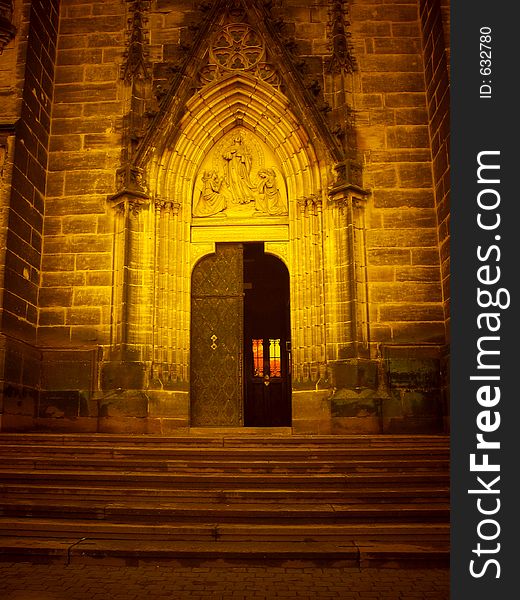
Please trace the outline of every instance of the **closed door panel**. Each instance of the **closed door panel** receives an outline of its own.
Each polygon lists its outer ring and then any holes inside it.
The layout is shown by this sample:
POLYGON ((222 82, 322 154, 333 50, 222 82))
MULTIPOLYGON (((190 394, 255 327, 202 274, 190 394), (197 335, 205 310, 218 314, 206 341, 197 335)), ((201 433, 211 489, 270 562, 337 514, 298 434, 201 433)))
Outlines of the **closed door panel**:
POLYGON ((242 244, 217 244, 216 254, 203 258, 195 267, 192 278, 191 335, 191 384, 190 388, 191 408, 191 425, 212 427, 225 426, 239 426, 243 424, 242 364, 243 348, 243 253, 242 244))

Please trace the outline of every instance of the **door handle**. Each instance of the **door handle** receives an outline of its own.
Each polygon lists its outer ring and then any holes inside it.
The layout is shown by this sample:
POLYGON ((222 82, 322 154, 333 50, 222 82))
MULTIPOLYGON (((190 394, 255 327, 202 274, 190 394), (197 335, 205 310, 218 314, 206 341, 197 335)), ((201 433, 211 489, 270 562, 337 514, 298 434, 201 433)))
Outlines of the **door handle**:
POLYGON ((266 387, 269 386, 270 382, 270 379, 269 374, 265 374, 263 383, 266 387))

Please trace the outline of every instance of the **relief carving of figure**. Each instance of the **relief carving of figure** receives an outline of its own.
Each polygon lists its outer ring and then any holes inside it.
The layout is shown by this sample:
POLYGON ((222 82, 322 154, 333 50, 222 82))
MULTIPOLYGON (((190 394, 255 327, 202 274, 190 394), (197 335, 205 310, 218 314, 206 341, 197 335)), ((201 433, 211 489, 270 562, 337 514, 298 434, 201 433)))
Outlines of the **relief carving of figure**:
POLYGON ((224 216, 234 219, 288 215, 288 202, 283 177, 276 166, 275 157, 252 135, 244 131, 235 131, 216 145, 204 161, 196 185, 193 196, 193 216, 200 218, 216 216, 224 216))
POLYGON ((256 210, 262 213, 266 213, 270 215, 280 215, 287 214, 287 207, 285 206, 276 181, 276 174, 273 168, 263 168, 258 171, 259 182, 257 188, 258 194, 255 206, 256 210))
POLYGON ((203 187, 198 202, 194 208, 193 215, 199 217, 213 216, 226 209, 228 202, 226 195, 221 192, 223 181, 215 170, 205 171, 202 176, 203 187))
POLYGON ((253 191, 255 187, 250 178, 251 174, 252 160, 251 152, 244 142, 241 133, 234 138, 232 143, 224 152, 222 157, 224 161, 224 178, 230 194, 232 204, 246 204, 254 201, 253 191))

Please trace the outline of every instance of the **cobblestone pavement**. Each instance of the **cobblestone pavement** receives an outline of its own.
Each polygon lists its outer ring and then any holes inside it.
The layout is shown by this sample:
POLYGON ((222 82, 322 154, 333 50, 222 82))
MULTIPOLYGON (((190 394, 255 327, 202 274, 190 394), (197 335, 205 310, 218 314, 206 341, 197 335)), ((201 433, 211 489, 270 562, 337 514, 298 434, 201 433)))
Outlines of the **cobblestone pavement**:
POLYGON ((240 566, 194 567, 146 564, 135 567, 108 565, 70 565, 15 563, 0 563, 0 599, 7 600, 139 600, 229 599, 251 599, 290 598, 360 600, 447 600, 449 596, 449 573, 447 569, 368 569, 361 571, 357 569, 325 567, 300 568, 257 565, 240 566))

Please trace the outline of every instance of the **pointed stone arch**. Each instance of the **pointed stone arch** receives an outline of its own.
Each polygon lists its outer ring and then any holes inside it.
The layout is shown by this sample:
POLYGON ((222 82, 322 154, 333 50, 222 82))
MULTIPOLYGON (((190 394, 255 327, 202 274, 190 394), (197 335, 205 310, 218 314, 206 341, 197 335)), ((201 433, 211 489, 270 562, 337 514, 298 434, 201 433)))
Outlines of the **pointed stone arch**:
MULTIPOLYGON (((330 387, 327 365, 358 354, 357 341, 366 329, 366 319, 359 303, 364 285, 363 264, 353 265, 357 255, 354 246, 355 231, 362 231, 362 212, 356 209, 364 193, 349 184, 342 153, 284 49, 268 23, 259 18, 261 33, 282 56, 280 77, 286 82, 287 95, 278 88, 245 71, 231 72, 201 86, 196 76, 204 50, 200 31, 189 58, 179 72, 129 167, 137 182, 137 191, 123 191, 112 198, 118 208, 115 256, 122 258, 116 270, 113 348, 120 350, 119 360, 135 365, 135 371, 144 374, 140 387, 146 389, 163 414, 188 425, 190 410, 190 364, 191 280, 192 268, 202 257, 215 252, 217 242, 264 242, 266 252, 282 258, 290 275, 293 407, 293 423, 303 430, 309 426, 320 429, 319 419, 330 426, 330 416, 323 413, 330 387), (287 190, 288 214, 252 222, 195 223, 192 215, 193 197, 197 179, 207 154, 235 130, 243 130, 260 141, 275 156, 287 190)), ((203 29, 208 33, 217 21, 208 19, 203 29)), ((259 9, 253 3, 250 12, 259 9)))
POLYGON ((189 383, 190 309, 190 285, 191 269, 200 258, 212 252, 217 241, 262 241, 266 243, 266 251, 282 258, 288 268, 291 279, 291 305, 293 309, 293 381, 317 379, 319 367, 325 360, 325 335, 323 229, 322 215, 323 191, 332 182, 331 157, 324 146, 294 114, 289 99, 272 86, 243 74, 233 74, 197 91, 187 103, 182 118, 177 125, 170 121, 168 130, 162 130, 160 144, 147 154, 150 162, 142 164, 156 211, 155 232, 157 262, 155 269, 155 339, 150 355, 153 370, 157 366, 157 374, 151 378, 162 382, 166 371, 183 385, 189 383), (242 222, 197 228, 193 224, 191 207, 195 181, 201 165, 212 148, 237 128, 247 130, 269 148, 277 158, 287 189, 289 215, 252 225, 242 222), (172 351, 172 340, 177 348, 172 351))
MULTIPOLYGON (((150 163, 151 154, 162 155, 165 146, 171 143, 171 132, 185 120, 187 107, 195 97, 210 97, 220 94, 227 97, 226 88, 236 86, 235 93, 239 95, 243 87, 249 93, 254 92, 252 98, 265 96, 269 103, 273 93, 281 105, 288 104, 293 118, 319 148, 321 159, 327 158, 332 167, 336 168, 340 179, 349 179, 345 169, 345 155, 337 136, 333 134, 324 113, 331 108, 320 105, 304 80, 302 73, 303 66, 288 49, 288 43, 279 32, 283 24, 271 14, 271 8, 268 3, 238 0, 216 0, 211 7, 207 7, 196 28, 196 35, 187 43, 185 59, 176 68, 176 73, 147 132, 141 140, 133 160, 134 166, 140 168, 150 163), (277 77, 286 93, 280 93, 280 87, 265 82, 258 73, 248 68, 232 71, 209 84, 201 76, 212 41, 230 24, 249 27, 257 33, 263 44, 265 53, 276 66, 277 77)), ((240 114, 239 108, 231 122, 222 122, 221 127, 232 126, 240 114)), ((282 113, 287 109, 279 106, 282 113)), ((329 184, 337 177, 333 175, 329 184)))
POLYGON ((290 196, 293 200, 318 194, 331 183, 330 160, 322 146, 311 140, 311 135, 292 112, 289 100, 280 92, 267 84, 243 75, 232 75, 198 91, 186 105, 185 114, 177 127, 172 126, 160 147, 155 149, 152 157, 146 168, 149 188, 159 197, 174 198, 184 206, 182 201, 189 197, 197 169, 208 152, 222 137, 239 126, 249 130, 269 147, 279 160, 290 196))

